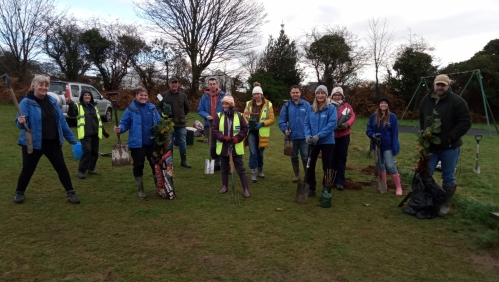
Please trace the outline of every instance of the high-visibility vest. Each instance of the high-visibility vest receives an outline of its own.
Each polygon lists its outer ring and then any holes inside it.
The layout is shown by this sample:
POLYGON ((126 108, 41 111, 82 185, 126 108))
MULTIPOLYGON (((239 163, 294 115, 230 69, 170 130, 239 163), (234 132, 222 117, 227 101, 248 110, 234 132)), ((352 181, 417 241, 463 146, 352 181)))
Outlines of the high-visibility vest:
MULTIPOLYGON (((234 113, 234 118, 232 128, 232 135, 235 136, 240 132, 240 120, 238 112, 234 113)), ((244 153, 244 145, 242 141, 243 140, 238 140, 241 141, 234 145, 235 150, 237 155, 243 155, 244 153)), ((220 120, 219 127, 219 131, 224 133, 225 136, 224 126, 225 120, 225 115, 221 113, 218 114, 220 120)), ((217 156, 218 155, 220 155, 222 151, 223 142, 221 142, 217 140, 216 149, 217 156)))
MULTIPOLYGON (((257 122, 261 122, 267 120, 268 116, 269 109, 272 105, 270 101, 268 100, 266 100, 266 106, 262 112, 261 111, 260 120, 257 122)), ((270 127, 268 127, 262 126, 259 130, 259 135, 263 137, 269 137, 270 135, 270 127)), ((251 100, 246 102, 246 108, 245 112, 251 113, 251 108, 252 104, 250 103, 252 102, 251 100)), ((249 115, 245 118, 248 118, 249 120, 249 115)))
MULTIPOLYGON (((77 128, 78 134, 78 138, 82 140, 85 136, 85 112, 83 106, 80 104, 78 104, 77 128)), ((96 113, 96 114, 98 121, 98 135, 99 139, 102 139, 102 124, 100 116, 98 110, 96 106, 94 106, 96 113)))

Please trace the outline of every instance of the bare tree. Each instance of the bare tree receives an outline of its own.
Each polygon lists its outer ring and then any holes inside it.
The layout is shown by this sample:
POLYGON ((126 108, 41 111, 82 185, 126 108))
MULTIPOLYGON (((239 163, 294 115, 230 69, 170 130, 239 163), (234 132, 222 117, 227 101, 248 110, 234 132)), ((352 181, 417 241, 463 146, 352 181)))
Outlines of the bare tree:
POLYGON ((380 21, 379 16, 377 19, 373 18, 368 21, 368 34, 366 40, 369 49, 368 50, 371 59, 375 69, 375 88, 377 97, 380 98, 379 84, 379 80, 378 75, 380 67, 385 65, 390 55, 391 51, 391 47, 394 40, 393 31, 388 30, 386 18, 381 22, 380 21))
POLYGON ((239 60, 240 63, 243 68, 247 73, 249 75, 256 72, 256 71, 259 67, 259 63, 261 59, 262 55, 262 53, 260 53, 254 50, 248 50, 250 51, 243 52, 240 57, 239 60))
POLYGON ((134 4, 138 9, 138 15, 154 24, 159 32, 165 35, 167 40, 185 52, 191 63, 192 73, 190 94, 195 96, 199 87, 199 80, 203 71, 213 62, 231 58, 242 52, 254 47, 258 42, 260 30, 266 16, 263 5, 252 0, 147 0, 134 2, 134 4))
POLYGON ((8 60, 9 69, 22 81, 27 74, 29 62, 35 58, 41 51, 40 44, 45 35, 47 29, 59 18, 64 16, 65 11, 57 11, 55 8, 54 0, 0 0, 0 49, 4 54, 9 53, 8 60))

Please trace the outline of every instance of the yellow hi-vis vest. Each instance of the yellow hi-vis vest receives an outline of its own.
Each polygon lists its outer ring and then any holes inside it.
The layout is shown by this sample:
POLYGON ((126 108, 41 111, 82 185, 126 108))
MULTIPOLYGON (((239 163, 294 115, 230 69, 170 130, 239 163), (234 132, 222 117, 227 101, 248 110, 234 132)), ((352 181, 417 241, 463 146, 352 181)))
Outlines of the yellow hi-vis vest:
MULTIPOLYGON (((271 106, 271 102, 267 100, 266 102, 266 106, 261 113, 259 122, 262 122, 268 119, 268 115, 269 109, 271 106)), ((270 135, 270 127, 268 127, 262 126, 259 130, 259 136, 264 137, 269 137, 270 135)), ((252 112, 251 103, 252 102, 251 100, 246 102, 246 108, 245 112, 249 112, 250 113, 252 112)), ((249 116, 245 118, 249 119, 249 116)))
MULTIPOLYGON (((85 114, 83 106, 80 104, 78 104, 77 128, 78 134, 78 139, 82 140, 85 136, 85 114)), ((96 106, 94 106, 95 108, 96 113, 98 121, 98 135, 99 139, 102 139, 102 124, 100 116, 98 110, 96 106)))
MULTIPOLYGON (((232 128, 233 136, 236 136, 240 131, 240 122, 239 115, 236 111, 234 114, 234 118, 232 128)), ((235 150, 237 155, 243 155, 244 153, 244 145, 242 141, 243 140, 238 140, 241 141, 234 145, 235 150)), ((222 113, 218 113, 219 119, 220 117, 219 127, 219 131, 224 133, 225 136, 224 125, 225 121, 225 117, 222 113)), ((222 151, 223 142, 221 142, 217 140, 216 149, 216 155, 220 155, 222 151)))

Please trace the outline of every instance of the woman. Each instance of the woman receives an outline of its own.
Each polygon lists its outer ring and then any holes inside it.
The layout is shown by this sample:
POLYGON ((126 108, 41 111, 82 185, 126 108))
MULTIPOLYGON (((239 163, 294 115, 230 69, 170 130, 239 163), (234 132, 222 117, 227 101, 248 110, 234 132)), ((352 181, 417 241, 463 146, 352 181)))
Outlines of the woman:
POLYGON ((355 114, 351 106, 345 102, 344 90, 338 86, 333 89, 330 100, 335 107, 337 112, 338 124, 334 132, 335 138, 335 143, 333 163, 332 167, 336 174, 334 185, 335 185, 337 190, 341 191, 344 189, 345 175, 347 156, 350 139, 350 129, 355 121, 355 114))
POLYGON ((107 139, 110 135, 103 129, 103 125, 96 104, 90 91, 86 90, 82 90, 79 100, 80 102, 76 104, 71 102, 70 106, 70 110, 68 110, 68 116, 77 117, 77 122, 78 140, 79 138, 82 146, 82 155, 80 159, 78 171, 78 179, 85 179, 87 170, 88 170, 88 174, 93 175, 97 174, 95 171, 96 164, 99 154, 99 139, 102 139, 103 134, 107 139))
POLYGON ((68 201, 74 204, 79 204, 80 202, 73 187, 69 172, 65 163, 62 148, 65 139, 71 144, 76 144, 77 142, 66 121, 64 116, 55 99, 47 95, 50 83, 49 77, 42 75, 36 75, 31 82, 31 86, 32 90, 28 92, 26 97, 19 104, 23 116, 17 116, 16 126, 22 130, 18 141, 18 145, 22 146, 23 167, 19 177, 16 191, 14 197, 14 202, 18 204, 23 203, 25 199, 25 191, 42 155, 45 155, 52 165, 54 169, 58 174, 60 182, 66 190, 68 201), (27 150, 26 135, 26 131, 24 127, 25 122, 30 129, 32 134, 33 153, 29 154, 27 150))
POLYGON ((375 139, 380 139, 380 145, 381 157, 383 163, 381 177, 382 181, 386 184, 387 172, 392 175, 392 178, 396 188, 396 195, 401 197, 403 193, 401 185, 400 176, 395 166, 394 156, 396 156, 400 149, 400 144, 398 138, 398 121, 396 115, 389 111, 390 102, 388 98, 384 97, 379 100, 378 107, 375 113, 372 114, 367 125, 366 133, 368 137, 372 139, 371 145, 371 149, 374 149, 375 139))
POLYGON ((337 123, 337 115, 335 107, 329 105, 327 88, 323 85, 319 85, 316 89, 313 104, 308 113, 305 120, 305 131, 306 141, 311 149, 309 154, 310 162, 309 167, 306 174, 307 176, 306 182, 310 185, 308 196, 316 196, 316 190, 315 167, 319 153, 322 151, 322 162, 324 175, 323 178, 323 184, 324 188, 331 192, 331 188, 334 182, 335 174, 332 167, 332 161, 335 144, 334 133, 337 123))
POLYGON ((215 116, 212 126, 213 135, 216 140, 216 154, 220 156, 221 161, 222 183, 222 188, 218 193, 223 194, 228 191, 228 183, 230 167, 230 159, 229 154, 232 154, 233 163, 236 171, 239 175, 243 190, 243 196, 246 198, 250 197, 248 183, 242 158, 244 151, 243 141, 246 137, 248 133, 248 126, 245 120, 239 112, 234 107, 234 100, 232 96, 227 94, 222 101, 223 112, 215 116))
POLYGON ((155 134, 150 127, 157 125, 161 118, 154 105, 148 101, 148 92, 143 88, 139 88, 135 91, 136 95, 136 99, 131 102, 121 118, 120 125, 114 127, 114 133, 123 133, 130 130, 128 140, 128 147, 131 151, 131 156, 133 160, 133 174, 137 185, 138 193, 138 197, 142 199, 146 197, 143 185, 143 174, 145 159, 147 159, 149 163, 153 177, 155 176, 154 164, 152 158, 155 147, 154 140, 150 138, 155 134))
POLYGON ((249 125, 248 144, 250 152, 249 165, 251 175, 250 180, 252 183, 257 181, 256 174, 263 179, 265 176, 263 172, 264 161, 264 149, 269 146, 270 127, 274 122, 274 113, 271 102, 264 98, 262 89, 259 83, 255 81, 253 91, 253 99, 246 102, 246 108, 245 106, 244 116, 249 125))

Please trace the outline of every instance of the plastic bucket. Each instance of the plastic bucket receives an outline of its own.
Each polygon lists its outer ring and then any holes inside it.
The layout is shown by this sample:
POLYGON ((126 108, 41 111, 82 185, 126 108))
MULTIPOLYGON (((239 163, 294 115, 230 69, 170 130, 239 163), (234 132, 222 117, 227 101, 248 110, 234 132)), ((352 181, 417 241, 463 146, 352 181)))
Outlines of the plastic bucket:
POLYGON ((72 145, 73 151, 73 155, 75 159, 80 159, 82 155, 82 147, 81 142, 77 142, 77 144, 72 145))

